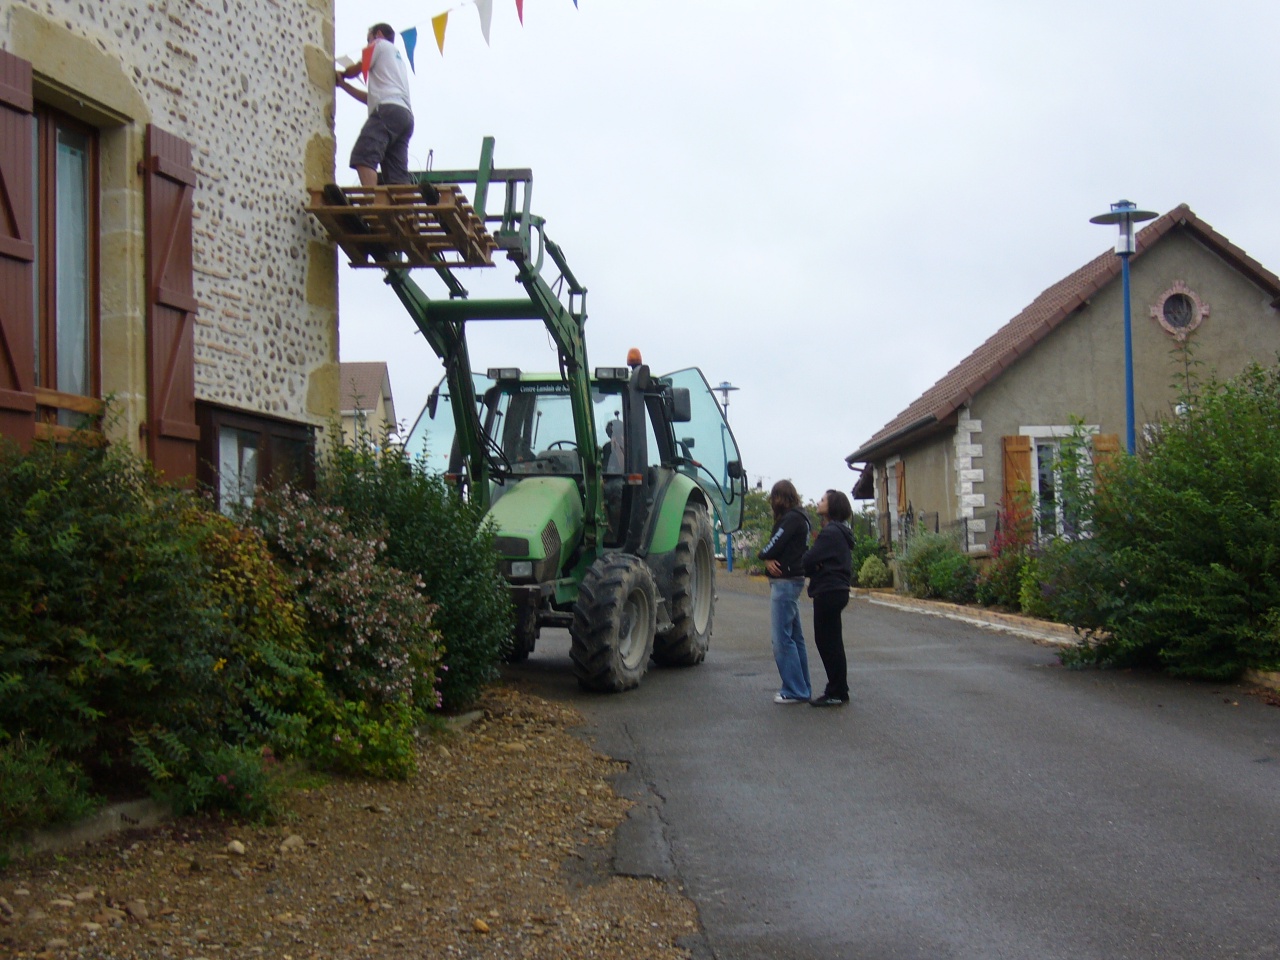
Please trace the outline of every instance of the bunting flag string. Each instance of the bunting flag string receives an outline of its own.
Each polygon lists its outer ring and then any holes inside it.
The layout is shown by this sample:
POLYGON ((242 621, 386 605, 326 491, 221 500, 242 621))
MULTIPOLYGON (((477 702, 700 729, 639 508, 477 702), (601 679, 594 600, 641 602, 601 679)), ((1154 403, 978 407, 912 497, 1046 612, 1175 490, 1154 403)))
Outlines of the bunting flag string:
MULTIPOLYGON (((474 5, 479 15, 481 29, 486 45, 490 45, 490 34, 493 0, 463 0, 431 18, 430 22, 439 51, 443 56, 445 36, 450 14, 468 5, 474 5)), ((411 69, 416 73, 414 58, 420 24, 401 29, 399 35, 403 43, 411 69)), ((363 48, 361 55, 362 76, 367 80, 372 50, 372 45, 363 48)), ((515 0, 515 6, 520 24, 523 25, 524 0, 515 0)), ((574 8, 578 9, 578 0, 573 0, 574 8)))

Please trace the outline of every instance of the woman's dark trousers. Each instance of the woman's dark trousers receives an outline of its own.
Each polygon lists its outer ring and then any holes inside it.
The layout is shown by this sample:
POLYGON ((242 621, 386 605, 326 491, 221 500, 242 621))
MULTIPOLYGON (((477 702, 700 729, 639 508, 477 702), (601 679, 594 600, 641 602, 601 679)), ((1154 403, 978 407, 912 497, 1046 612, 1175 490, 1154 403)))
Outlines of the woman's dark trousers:
POLYGON ((827 675, 826 695, 844 700, 849 698, 846 655, 843 641, 841 613, 850 600, 847 589, 818 594, 813 599, 813 615, 815 643, 827 675))

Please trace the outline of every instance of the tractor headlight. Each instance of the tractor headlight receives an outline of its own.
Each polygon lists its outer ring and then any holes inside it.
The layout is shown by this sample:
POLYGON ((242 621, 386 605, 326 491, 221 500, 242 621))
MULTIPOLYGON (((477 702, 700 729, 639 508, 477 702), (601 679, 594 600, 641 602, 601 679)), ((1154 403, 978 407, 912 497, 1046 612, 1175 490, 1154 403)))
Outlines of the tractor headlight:
POLYGON ((533 561, 529 560, 518 560, 510 562, 510 577, 515 578, 530 578, 533 574, 533 561))

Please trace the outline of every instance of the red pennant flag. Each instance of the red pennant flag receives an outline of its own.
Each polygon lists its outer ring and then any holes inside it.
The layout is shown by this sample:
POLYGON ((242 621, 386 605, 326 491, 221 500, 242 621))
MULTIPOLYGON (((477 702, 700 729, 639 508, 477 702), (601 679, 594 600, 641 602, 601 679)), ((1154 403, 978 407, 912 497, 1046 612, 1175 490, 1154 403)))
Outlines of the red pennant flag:
POLYGON ((373 44, 371 43, 363 49, 361 57, 361 71, 362 79, 367 83, 368 74, 370 69, 373 52, 373 44))
POLYGON ((523 25, 523 0, 515 0, 517 10, 519 18, 521 25, 523 25))

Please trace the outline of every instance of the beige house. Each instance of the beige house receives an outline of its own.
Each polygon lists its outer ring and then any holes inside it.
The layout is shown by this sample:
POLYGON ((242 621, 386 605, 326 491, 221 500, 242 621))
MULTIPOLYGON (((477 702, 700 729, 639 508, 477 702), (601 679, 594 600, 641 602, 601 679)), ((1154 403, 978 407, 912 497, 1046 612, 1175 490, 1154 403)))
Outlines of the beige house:
MULTIPOLYGON (((984 551, 994 531, 1000 506, 1020 484, 1029 485, 1044 533, 1059 523, 1059 483, 1052 466, 1061 439, 1071 434, 1073 417, 1083 421, 1095 454, 1120 447, 1126 426, 1121 258, 1108 251, 1052 286, 845 459, 865 467, 854 489, 855 497, 875 500, 884 542, 896 543, 908 516, 932 529, 957 531, 972 552, 984 551)), ((1188 348, 1199 376, 1231 377, 1252 361, 1273 365, 1280 354, 1280 279, 1182 205, 1154 221, 1139 233, 1137 251, 1131 258, 1131 306, 1134 369, 1135 431, 1140 445, 1145 427, 1171 414, 1177 395, 1176 386, 1188 348)))
POLYGON ((135 448, 177 482, 209 482, 224 500, 242 498, 260 481, 304 475, 311 469, 316 433, 339 407, 335 250, 304 210, 308 189, 333 179, 333 0, 238 0, 233 5, 120 0, 0 0, 0 433, 26 445, 40 438, 61 438, 110 400, 106 439, 135 448))
POLYGON ((344 444, 351 447, 362 436, 376 444, 389 434, 397 433, 397 423, 387 364, 383 362, 345 362, 340 364, 341 411, 344 444))

